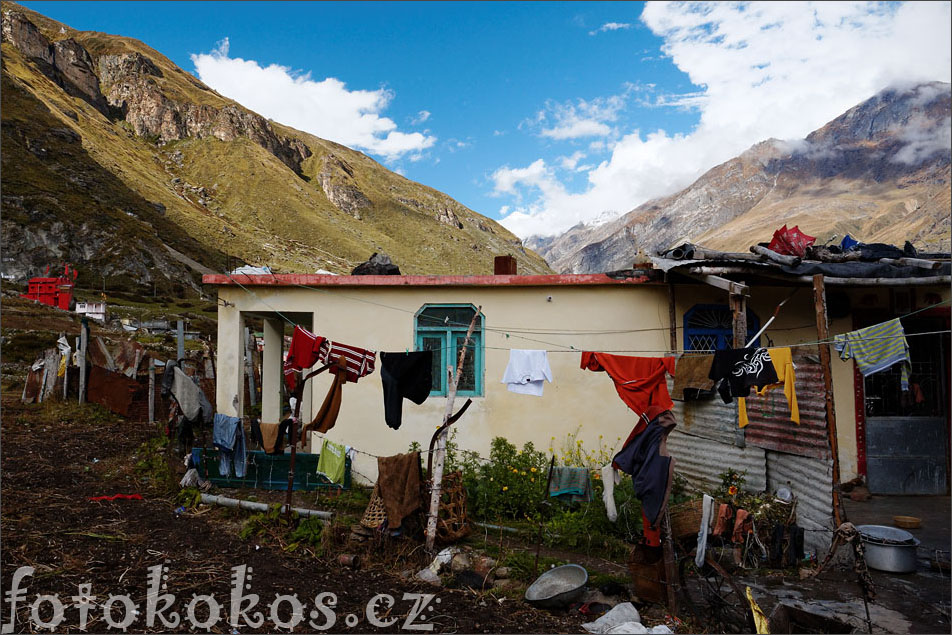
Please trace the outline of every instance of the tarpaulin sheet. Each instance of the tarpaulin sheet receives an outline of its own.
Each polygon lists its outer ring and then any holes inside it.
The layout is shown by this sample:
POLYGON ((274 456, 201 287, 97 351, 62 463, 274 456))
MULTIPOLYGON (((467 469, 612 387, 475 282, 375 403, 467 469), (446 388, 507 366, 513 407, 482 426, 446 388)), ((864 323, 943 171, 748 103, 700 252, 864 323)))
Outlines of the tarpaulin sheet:
POLYGON ((102 405, 111 411, 122 416, 128 416, 135 396, 140 387, 139 383, 122 375, 97 366, 92 366, 90 370, 87 398, 89 402, 102 405))
POLYGON ((851 262, 837 263, 803 262, 797 266, 784 266, 780 269, 786 273, 799 276, 821 274, 831 277, 848 278, 910 278, 940 276, 946 276, 952 274, 952 264, 944 262, 938 270, 928 270, 917 267, 899 266, 875 262, 851 262))

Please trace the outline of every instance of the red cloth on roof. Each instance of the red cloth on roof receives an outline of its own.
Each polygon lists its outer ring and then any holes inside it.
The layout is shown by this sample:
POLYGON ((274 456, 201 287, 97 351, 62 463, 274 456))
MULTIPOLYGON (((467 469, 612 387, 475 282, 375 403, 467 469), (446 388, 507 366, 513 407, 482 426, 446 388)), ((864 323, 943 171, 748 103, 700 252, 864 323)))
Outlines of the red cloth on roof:
POLYGON ((296 386, 296 380, 295 371, 312 367, 318 361, 321 346, 325 342, 325 338, 313 334, 302 327, 296 325, 294 330, 286 359, 284 365, 284 371, 285 383, 292 394, 296 386))
MULTIPOLYGON (((319 360, 323 363, 333 363, 337 358, 342 357, 346 360, 346 381, 355 382, 360 378, 372 373, 375 367, 375 359, 376 353, 373 351, 328 340, 323 340, 320 345, 319 360)), ((330 368, 331 373, 336 373, 337 368, 330 368)))
POLYGON ((635 413, 640 415, 646 413, 650 406, 658 406, 657 412, 672 409, 674 405, 669 395, 665 378, 666 374, 675 375, 675 357, 634 357, 592 352, 583 352, 581 356, 581 369, 607 372, 615 384, 616 390, 621 398, 635 413))
POLYGON ((789 230, 785 224, 781 229, 776 230, 768 248, 780 254, 794 256, 802 258, 805 256, 806 248, 814 244, 816 238, 808 235, 800 231, 797 225, 789 230))

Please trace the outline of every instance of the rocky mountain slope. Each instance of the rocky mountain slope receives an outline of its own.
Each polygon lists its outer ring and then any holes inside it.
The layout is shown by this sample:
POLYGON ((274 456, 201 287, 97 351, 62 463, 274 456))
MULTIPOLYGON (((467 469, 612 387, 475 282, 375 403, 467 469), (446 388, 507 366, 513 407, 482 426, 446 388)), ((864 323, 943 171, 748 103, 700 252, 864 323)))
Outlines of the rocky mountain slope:
POLYGON ((550 272, 545 262, 499 224, 472 211, 446 195, 394 173, 360 152, 275 123, 216 93, 156 51, 134 39, 100 33, 77 31, 18 5, 2 3, 2 272, 21 280, 41 272, 47 263, 67 261, 79 267, 80 282, 97 287, 103 276, 111 289, 156 284, 160 290, 195 284, 201 271, 222 271, 238 261, 271 266, 275 271, 310 272, 321 269, 344 274, 375 251, 389 253, 404 273, 459 274, 492 272, 492 256, 510 253, 518 259, 521 273, 550 272))
POLYGON ((774 230, 786 223, 818 237, 818 242, 848 233, 863 241, 901 244, 908 239, 921 249, 950 249, 950 118, 952 111, 949 83, 929 83, 900 89, 888 89, 853 108, 797 143, 767 140, 702 175, 694 184, 668 197, 647 202, 614 221, 596 227, 576 226, 560 236, 528 239, 525 244, 540 253, 559 272, 596 272, 630 267, 638 251, 653 252, 687 240, 717 249, 746 251, 749 245, 770 239, 774 230))

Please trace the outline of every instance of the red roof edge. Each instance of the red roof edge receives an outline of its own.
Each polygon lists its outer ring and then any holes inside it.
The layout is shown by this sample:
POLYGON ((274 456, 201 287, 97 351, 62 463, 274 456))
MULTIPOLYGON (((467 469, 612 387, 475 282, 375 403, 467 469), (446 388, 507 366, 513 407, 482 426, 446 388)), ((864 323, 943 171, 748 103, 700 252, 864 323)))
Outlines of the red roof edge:
POLYGON ((454 286, 562 286, 646 284, 657 280, 647 272, 635 271, 628 277, 612 277, 603 273, 595 274, 502 275, 455 276, 451 275, 387 275, 341 276, 318 274, 270 274, 256 275, 234 274, 203 274, 203 284, 227 286, 270 286, 274 287, 297 286, 335 287, 454 286))

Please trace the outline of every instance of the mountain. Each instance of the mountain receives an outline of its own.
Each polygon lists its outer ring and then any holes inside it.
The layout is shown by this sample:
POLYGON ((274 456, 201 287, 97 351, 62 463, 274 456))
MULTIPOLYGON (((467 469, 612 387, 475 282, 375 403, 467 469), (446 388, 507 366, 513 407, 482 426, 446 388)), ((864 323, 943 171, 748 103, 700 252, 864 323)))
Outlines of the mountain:
POLYGON ((527 239, 526 246, 541 253, 555 270, 562 272, 600 272, 630 267, 638 249, 648 253, 687 241, 717 249, 746 251, 751 244, 770 240, 774 231, 784 224, 797 226, 822 242, 848 233, 865 242, 884 242, 902 245, 908 238, 917 248, 948 250, 950 235, 950 146, 952 142, 952 102, 949 83, 934 82, 884 90, 796 143, 771 139, 755 145, 737 157, 709 170, 690 186, 669 196, 647 202, 614 221, 596 226, 579 225, 556 237, 527 239))
POLYGON ((472 211, 445 194, 396 174, 362 153, 271 121, 220 95, 141 41, 103 33, 78 31, 18 5, 2 2, 2 230, 3 274, 22 280, 43 271, 47 264, 67 261, 77 266, 81 282, 97 288, 101 277, 112 288, 155 286, 161 291, 199 285, 201 272, 225 270, 240 262, 271 266, 274 271, 347 273, 374 252, 387 252, 406 274, 491 273, 493 255, 510 254, 517 258, 521 274, 550 272, 545 262, 499 224, 472 211))

